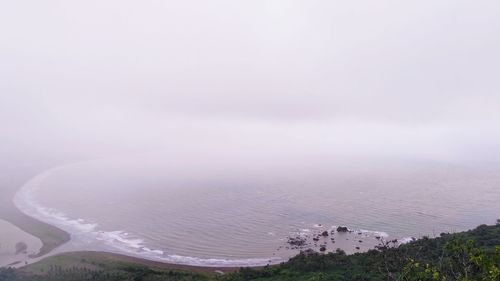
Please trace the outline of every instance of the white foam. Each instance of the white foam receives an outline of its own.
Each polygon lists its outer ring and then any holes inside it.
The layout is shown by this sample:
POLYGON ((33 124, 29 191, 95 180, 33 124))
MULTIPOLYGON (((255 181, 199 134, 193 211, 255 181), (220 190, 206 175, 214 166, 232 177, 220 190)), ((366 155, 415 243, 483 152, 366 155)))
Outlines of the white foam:
POLYGON ((359 232, 370 235, 374 236, 378 236, 384 238, 390 237, 389 236, 389 234, 385 232, 380 231, 364 230, 362 228, 359 232))
POLYGON ((415 237, 403 237, 405 238, 398 239, 398 245, 406 244, 417 240, 416 239, 415 237))
POLYGON ((42 206, 35 198, 35 194, 39 191, 42 182, 56 171, 68 166, 62 166, 44 172, 38 175, 21 187, 13 199, 15 205, 23 212, 28 215, 45 222, 56 226, 72 234, 72 239, 85 239, 82 241, 90 241, 99 243, 103 248, 108 249, 113 252, 123 253, 142 258, 165 262, 190 265, 207 266, 260 266, 270 264, 277 264, 286 260, 278 257, 267 258, 233 259, 202 258, 185 256, 168 254, 162 250, 149 248, 145 246, 145 241, 125 231, 106 231, 98 230, 98 224, 85 221, 81 218, 72 219, 66 214, 58 210, 42 206))

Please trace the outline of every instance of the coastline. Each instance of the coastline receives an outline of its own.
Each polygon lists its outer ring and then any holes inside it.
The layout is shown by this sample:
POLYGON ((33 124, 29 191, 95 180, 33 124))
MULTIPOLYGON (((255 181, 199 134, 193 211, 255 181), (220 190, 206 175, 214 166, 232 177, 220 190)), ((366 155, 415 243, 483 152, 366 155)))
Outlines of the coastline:
POLYGON ((71 234, 65 231, 27 215, 17 208, 13 202, 13 198, 21 186, 28 181, 39 172, 38 169, 34 170, 28 168, 29 172, 9 171, 5 171, 5 176, 2 181, 0 181, 0 218, 14 225, 23 231, 40 239, 42 243, 42 246, 37 254, 30 256, 32 258, 38 258, 44 256, 71 240, 71 234))
MULTIPOLYGON (((25 190, 29 191, 33 185, 36 189, 37 183, 50 174, 50 171, 58 169, 65 166, 59 166, 38 173, 17 185, 18 187, 12 192, 9 204, 13 214, 8 221, 30 234, 40 239, 43 245, 39 253, 30 257, 29 263, 36 263, 49 257, 59 256, 68 253, 75 255, 84 255, 84 253, 92 253, 101 257, 120 257, 121 260, 126 260, 133 263, 153 265, 162 265, 168 268, 176 267, 174 268, 188 269, 191 271, 201 270, 207 272, 212 272, 219 269, 225 269, 222 271, 228 271, 228 269, 237 269, 242 267, 251 268, 260 268, 266 265, 274 265, 279 264, 285 261, 273 262, 269 259, 267 263, 236 263, 230 264, 218 263, 204 264, 189 262, 177 262, 174 260, 160 260, 117 251, 103 247, 87 247, 88 245, 83 246, 86 240, 82 240, 79 233, 72 232, 71 228, 66 228, 67 225, 51 224, 51 220, 45 220, 37 215, 33 215, 29 208, 40 209, 44 209, 42 206, 38 206, 34 203, 27 207, 22 202, 32 202, 31 196, 25 190), (75 243, 67 244, 72 238, 75 243)), ((71 226, 75 225, 78 221, 71 219, 71 226)), ((326 243, 335 243, 335 241, 330 242, 330 240, 325 238, 326 243)), ((368 246, 369 243, 363 243, 362 246, 368 246)), ((339 240, 336 246, 343 242, 339 240)), ((358 250, 360 245, 356 244, 358 250)), ((382 233, 377 235, 384 236, 382 233)))
POLYGON ((202 265, 184 264, 168 261, 161 261, 125 254, 107 251, 106 248, 81 248, 61 247, 71 240, 71 234, 68 232, 30 216, 26 214, 13 203, 12 199, 24 183, 28 182, 31 178, 25 176, 25 178, 14 180, 16 177, 9 179, 9 185, 5 184, 5 177, 0 179, 0 204, 0 218, 11 223, 26 232, 40 239, 43 245, 38 254, 30 256, 28 267, 20 263, 18 267, 30 271, 43 265, 58 264, 67 260, 72 260, 72 265, 85 266, 89 266, 89 260, 95 263, 101 261, 115 263, 117 262, 142 266, 193 272, 207 274, 217 274, 234 272, 243 267, 257 269, 266 267, 262 265, 202 265))
MULTIPOLYGON (((70 268, 74 266, 85 268, 92 267, 97 264, 128 264, 138 266, 144 266, 150 268, 166 270, 173 270, 212 275, 230 273, 238 271, 241 267, 217 267, 199 266, 179 264, 155 261, 126 255, 99 251, 78 251, 74 252, 66 252, 47 257, 20 269, 30 273, 43 273, 44 270, 52 265, 57 265, 70 268)), ((263 266, 250 267, 254 269, 264 268, 263 266)))
MULTIPOLYGON (((77 251, 57 253, 55 250, 69 242, 72 238, 70 233, 57 227, 30 216, 21 211, 13 202, 14 197, 21 187, 39 173, 38 171, 23 175, 17 174, 6 182, 0 180, 0 219, 8 222, 25 232, 41 240, 42 245, 37 254, 29 256, 30 260, 24 261, 20 264, 22 268, 26 267, 25 262, 30 266, 49 262, 60 259, 61 257, 76 260, 88 259, 93 260, 103 260, 133 264, 154 267, 164 269, 169 269, 194 272, 206 274, 227 273, 237 271, 242 266, 210 266, 179 264, 152 260, 144 258, 136 257, 130 255, 114 253, 105 251, 77 251)), ((262 268, 262 266, 244 266, 254 268, 262 268)))
POLYGON ((4 213, 1 217, 3 220, 7 221, 16 226, 25 232, 34 236, 40 239, 42 243, 42 246, 37 254, 33 255, 30 255, 30 258, 38 258, 47 255, 57 248, 63 245, 71 240, 71 235, 67 232, 56 227, 33 218, 23 213, 19 210, 11 203, 8 212, 4 213))

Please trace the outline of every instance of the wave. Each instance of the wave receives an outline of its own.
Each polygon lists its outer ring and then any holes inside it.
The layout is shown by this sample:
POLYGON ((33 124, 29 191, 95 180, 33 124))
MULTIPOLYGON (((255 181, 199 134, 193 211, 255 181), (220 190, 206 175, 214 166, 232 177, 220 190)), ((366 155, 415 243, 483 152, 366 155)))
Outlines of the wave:
POLYGON ((364 234, 366 234, 383 238, 385 238, 389 237, 389 234, 385 232, 381 231, 366 230, 362 229, 358 231, 364 234))
MULTIPOLYGON (((360 229, 356 229, 348 227, 347 226, 347 230, 350 232, 353 232, 362 234, 366 236, 371 236, 385 238, 389 237, 389 234, 385 232, 381 231, 370 230, 360 229)), ((334 225, 330 227, 330 230, 335 230, 339 227, 338 225, 334 225)))
POLYGON ((88 222, 80 218, 75 219, 60 211, 49 207, 43 206, 36 200, 35 195, 40 189, 41 183, 57 171, 76 164, 72 164, 54 168, 46 171, 36 176, 20 188, 14 197, 13 201, 17 208, 26 214, 39 220, 56 226, 68 232, 72 235, 72 242, 79 242, 74 240, 80 240, 86 244, 89 242, 94 243, 98 243, 101 248, 111 252, 121 253, 137 257, 151 260, 178 264, 215 267, 223 266, 228 267, 253 266, 261 266, 269 264, 278 264, 286 260, 280 257, 262 258, 236 259, 202 258, 169 254, 162 250, 147 248, 144 240, 131 234, 121 230, 109 231, 98 230, 98 223, 88 222))
POLYGON ((398 245, 406 244, 417 240, 416 239, 415 237, 403 237, 405 238, 398 239, 398 245))

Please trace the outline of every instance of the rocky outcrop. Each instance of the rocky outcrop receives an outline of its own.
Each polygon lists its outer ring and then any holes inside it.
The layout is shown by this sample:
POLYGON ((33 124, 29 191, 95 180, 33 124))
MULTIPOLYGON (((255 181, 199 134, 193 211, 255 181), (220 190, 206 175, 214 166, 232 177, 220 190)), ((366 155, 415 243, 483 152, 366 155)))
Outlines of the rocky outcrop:
POLYGON ((349 232, 349 229, 347 227, 343 226, 339 226, 338 228, 337 226, 337 232, 346 233, 344 232, 349 232))

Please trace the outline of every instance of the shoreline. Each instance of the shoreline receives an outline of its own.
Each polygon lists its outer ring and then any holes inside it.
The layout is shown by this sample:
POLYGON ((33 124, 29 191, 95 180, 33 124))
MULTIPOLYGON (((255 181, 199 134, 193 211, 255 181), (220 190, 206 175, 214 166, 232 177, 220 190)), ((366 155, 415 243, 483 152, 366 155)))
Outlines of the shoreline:
MULTIPOLYGON (((388 235, 382 232, 362 230, 345 232, 341 233, 337 240, 333 239, 333 234, 339 232, 334 230, 338 226, 324 226, 320 224, 313 224, 314 229, 305 231, 298 229, 296 233, 290 233, 284 238, 285 242, 277 247, 267 258, 246 258, 236 259, 214 258, 198 258, 194 256, 178 256, 174 254, 166 256, 161 252, 158 257, 158 251, 147 248, 128 238, 120 235, 123 231, 99 231, 95 229, 97 224, 85 222, 84 220, 67 217, 63 212, 40 205, 32 194, 39 189, 41 182, 53 172, 83 162, 76 162, 68 164, 59 165, 33 173, 29 180, 25 180, 12 195, 11 205, 25 218, 29 217, 32 222, 37 222, 51 228, 51 232, 45 231, 41 233, 28 232, 42 240, 44 246, 40 253, 32 258, 42 257, 48 254, 55 255, 66 252, 92 251, 119 254, 147 261, 152 261, 169 264, 185 265, 195 267, 211 268, 222 267, 245 267, 252 268, 281 263, 298 254, 300 250, 314 249, 324 252, 327 247, 329 252, 333 251, 338 247, 349 253, 354 253, 362 251, 367 251, 375 247, 379 242, 377 237, 388 235), (143 252, 128 251, 128 241, 135 243, 131 246, 135 249, 136 244, 143 252), (286 252, 287 256, 278 255, 280 250, 286 252), (331 237, 327 235, 320 235, 324 232, 331 233, 331 237), (90 239, 97 242, 93 244, 90 239), (353 237, 344 237, 348 235, 353 237)), ((35 262, 40 259, 30 261, 35 262)))
POLYGON ((34 218, 26 214, 16 207, 13 201, 15 195, 24 184, 33 178, 33 176, 40 172, 39 168, 33 168, 21 172, 16 169, 9 171, 4 171, 5 176, 4 180, 0 181, 0 218, 12 224, 27 233, 40 239, 42 243, 42 246, 37 254, 31 256, 31 258, 38 258, 46 255, 52 252, 52 251, 70 241, 71 237, 70 233, 54 226, 34 218))
MULTIPOLYGON (((238 264, 228 265, 219 263, 210 265, 202 264, 179 263, 169 260, 161 260, 120 252, 113 251, 100 247, 70 247, 75 243, 62 247, 72 240, 71 231, 63 227, 62 229, 57 226, 49 223, 52 221, 45 222, 36 215, 32 216, 30 212, 23 211, 23 205, 18 205, 14 198, 24 185, 37 177, 41 174, 34 171, 35 176, 30 177, 26 175, 21 181, 7 185, 0 181, 0 187, 5 189, 0 191, 0 194, 8 192, 7 197, 0 198, 0 203, 7 203, 0 205, 0 218, 11 223, 21 229, 21 230, 34 236, 41 240, 42 246, 37 254, 29 256, 30 260, 26 260, 31 264, 35 264, 50 258, 69 255, 76 256, 84 256, 89 255, 96 256, 100 258, 111 258, 136 264, 194 271, 213 272, 217 270, 226 271, 234 271, 240 268, 263 268, 267 264, 238 264)), ((329 235, 320 235, 321 230, 316 236, 311 234, 314 241, 321 239, 328 241, 329 235)), ((78 234, 74 234, 73 241, 79 242, 78 234)), ((359 250, 359 245, 366 245, 367 243, 353 245, 359 250)), ((335 245, 339 245, 342 241, 337 240, 335 245)), ((298 238, 290 236, 292 240, 298 238)), ((282 263, 277 263, 270 263, 273 265, 282 263)), ((329 245, 327 249, 332 249, 329 245)), ((359 243, 363 242, 359 239, 359 243)))
MULTIPOLYGON (((229 272, 238 271, 241 267, 260 268, 264 266, 211 266, 180 264, 167 262, 157 261, 125 254, 121 254, 98 250, 96 251, 73 251, 54 253, 57 249, 71 241, 71 234, 60 228, 28 215, 19 209, 13 202, 15 196, 21 187, 33 178, 33 174, 30 176, 25 175, 22 177, 14 179, 12 183, 0 183, 0 187, 6 189, 1 193, 6 193, 0 201, 0 219, 8 222, 17 227, 21 230, 41 240, 42 245, 37 254, 29 255, 28 265, 33 265, 44 261, 63 256, 68 256, 86 258, 110 259, 141 265, 167 269, 182 270, 202 273, 229 272)), ((40 173, 35 172, 35 177, 40 173)), ((25 267, 24 263, 21 267, 25 267)))
MULTIPOLYGON (((82 267, 85 267, 101 263, 113 263, 132 264, 138 266, 144 266, 150 268, 169 270, 184 271, 194 273, 207 274, 211 275, 231 273, 239 271, 241 267, 226 267, 222 266, 218 267, 188 265, 171 263, 156 261, 120 254, 101 251, 76 251, 74 252, 66 252, 46 257, 38 261, 28 265, 29 270, 31 273, 36 272, 37 267, 44 268, 53 264, 60 264, 62 259, 67 263, 71 263, 71 266, 78 265, 82 267)), ((261 269, 265 266, 252 266, 253 269, 261 269)), ((23 270, 25 266, 20 269, 23 270)))
POLYGON ((36 237, 41 240, 42 246, 37 254, 30 255, 30 258, 40 258, 50 253, 59 247, 65 244, 71 240, 71 234, 59 228, 39 220, 27 215, 21 211, 12 203, 10 205, 11 211, 5 215, 1 216, 3 220, 7 221, 16 226, 23 231, 36 237))
MULTIPOLYGON (((9 217, 2 216, 2 219, 16 226, 23 231, 36 237, 42 242, 42 246, 37 254, 28 256, 35 261, 27 265, 34 265, 48 261, 52 258, 67 257, 82 259, 100 259, 111 260, 139 265, 164 269, 182 270, 206 274, 213 274, 218 272, 229 273, 237 271, 242 267, 252 268, 256 269, 265 267, 263 266, 207 266, 180 264, 157 261, 124 254, 115 253, 104 251, 78 251, 57 253, 50 255, 58 248, 71 241, 71 235, 67 232, 56 227, 31 217, 23 213, 12 203, 10 207, 15 208, 9 217)), ((21 268, 27 266, 23 265, 21 268)))

